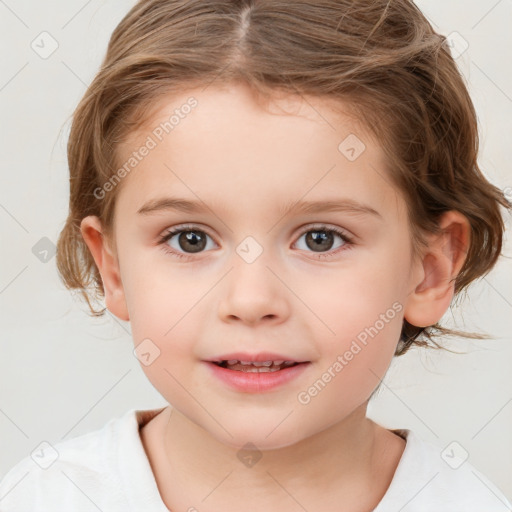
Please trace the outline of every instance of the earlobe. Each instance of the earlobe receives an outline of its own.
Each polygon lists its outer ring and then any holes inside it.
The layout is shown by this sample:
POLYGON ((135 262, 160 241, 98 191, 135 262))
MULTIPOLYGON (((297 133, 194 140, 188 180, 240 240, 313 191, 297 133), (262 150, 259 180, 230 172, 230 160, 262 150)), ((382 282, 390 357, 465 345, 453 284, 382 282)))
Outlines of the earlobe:
POLYGON ((96 216, 88 216, 83 219, 81 223, 81 230, 82 236, 92 255, 100 273, 103 285, 105 296, 105 301, 107 309, 122 320, 128 321, 129 317, 122 283, 120 273, 118 259, 109 246, 108 241, 104 235, 100 219, 96 216))
POLYGON ((463 265, 469 249, 470 235, 470 225, 468 219, 457 211, 448 211, 443 214, 438 225, 442 230, 439 235, 433 235, 429 237, 429 245, 423 256, 421 261, 416 263, 419 267, 410 283, 410 292, 407 296, 404 317, 410 324, 419 327, 424 327, 436 324, 448 309, 454 296, 455 280, 463 265))

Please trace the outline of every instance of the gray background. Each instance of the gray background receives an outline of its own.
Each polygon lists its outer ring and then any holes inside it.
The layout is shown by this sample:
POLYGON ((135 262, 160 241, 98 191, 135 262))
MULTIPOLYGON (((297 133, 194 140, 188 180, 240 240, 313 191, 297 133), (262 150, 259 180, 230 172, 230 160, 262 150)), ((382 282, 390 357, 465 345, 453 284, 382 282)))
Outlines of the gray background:
MULTIPOLYGON (((1 354, 0 367, 0 477, 44 440, 53 443, 94 430, 131 408, 148 409, 165 405, 163 398, 151 387, 134 356, 129 326, 110 315, 102 319, 90 319, 83 304, 64 288, 57 276, 52 247, 65 220, 68 206, 68 179, 65 147, 69 130, 69 117, 98 68, 112 31, 134 2, 89 0, 31 1, 0 0, 1 56, 0 95, 1 117, 1 149, 0 226, 2 243, 0 273, 1 354), (43 58, 30 45, 39 45, 39 52, 51 50, 51 38, 40 33, 46 30, 59 45, 51 55, 43 58)), ((424 438, 443 448, 455 440, 469 455, 469 461, 512 499, 512 394, 511 359, 512 275, 509 215, 505 255, 491 274, 470 287, 468 300, 446 312, 445 322, 457 321, 460 327, 490 333, 494 340, 474 342, 454 339, 447 346, 468 355, 415 351, 393 362, 380 392, 369 407, 369 417, 389 428, 411 428, 424 438)), ((481 138, 480 164, 486 176, 512 198, 512 176, 509 156, 512 108, 512 68, 510 63, 512 0, 472 1, 423 0, 417 3, 438 30, 445 36, 457 31, 469 46, 456 60, 467 80, 478 113, 481 138)), ((453 51, 463 48, 458 41, 453 51)))

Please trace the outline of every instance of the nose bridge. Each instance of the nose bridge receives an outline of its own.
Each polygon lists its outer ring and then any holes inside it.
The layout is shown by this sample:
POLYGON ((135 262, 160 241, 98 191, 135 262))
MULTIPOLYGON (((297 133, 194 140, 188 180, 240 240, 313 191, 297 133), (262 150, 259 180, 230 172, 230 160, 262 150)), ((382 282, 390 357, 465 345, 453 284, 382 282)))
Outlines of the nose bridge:
POLYGON ((253 236, 248 236, 238 244, 232 258, 232 269, 227 278, 219 309, 219 315, 225 320, 237 318, 243 322, 254 323, 264 319, 282 320, 288 313, 288 298, 286 294, 286 288, 275 275, 278 271, 279 265, 274 255, 279 251, 266 250, 253 236))

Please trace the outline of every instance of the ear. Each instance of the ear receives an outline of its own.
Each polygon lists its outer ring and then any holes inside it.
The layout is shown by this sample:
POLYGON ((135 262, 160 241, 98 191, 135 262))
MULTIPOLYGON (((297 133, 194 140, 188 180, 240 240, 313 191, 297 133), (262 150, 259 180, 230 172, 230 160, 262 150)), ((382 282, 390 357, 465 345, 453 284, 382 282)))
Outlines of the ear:
POLYGON ((103 234, 101 222, 97 216, 88 216, 83 219, 81 223, 81 233, 93 257, 101 276, 105 295, 105 301, 107 309, 122 320, 128 321, 129 317, 125 297, 124 291, 121 280, 118 259, 110 247, 107 239, 103 234))
POLYGON ((404 318, 411 324, 418 327, 424 327, 432 325, 439 321, 449 307, 454 295, 455 279, 463 265, 469 248, 470 236, 470 225, 468 219, 460 213, 452 210, 444 213, 439 222, 439 226, 443 231, 438 235, 431 235, 428 239, 428 248, 424 253, 420 262, 416 262, 417 270, 411 283, 412 289, 407 298, 404 310, 404 318))

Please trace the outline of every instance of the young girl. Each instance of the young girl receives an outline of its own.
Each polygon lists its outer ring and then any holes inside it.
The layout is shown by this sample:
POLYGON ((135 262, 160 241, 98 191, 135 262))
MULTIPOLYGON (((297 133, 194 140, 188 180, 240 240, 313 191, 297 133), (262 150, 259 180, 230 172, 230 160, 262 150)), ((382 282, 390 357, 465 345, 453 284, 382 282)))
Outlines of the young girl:
POLYGON ((103 65, 75 112, 68 147, 70 174, 70 213, 58 243, 58 268, 67 286, 82 292, 93 312, 95 299, 104 297, 106 308, 122 320, 130 321, 136 354, 149 380, 170 405, 157 410, 130 411, 94 432, 43 448, 14 467, 0 483, 1 511, 193 511, 510 512, 512 505, 495 485, 466 461, 458 444, 443 451, 406 429, 388 430, 366 417, 367 406, 392 361, 413 346, 429 346, 436 334, 473 335, 447 329, 438 323, 456 295, 492 268, 501 254, 504 225, 500 208, 512 207, 500 190, 485 180, 477 164, 477 122, 473 105, 446 43, 410 0, 383 1, 143 0, 136 4, 113 32, 103 65))

